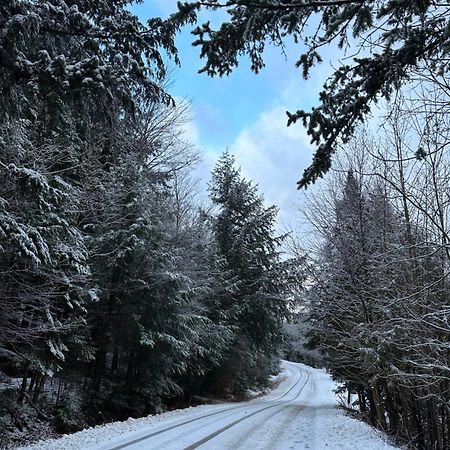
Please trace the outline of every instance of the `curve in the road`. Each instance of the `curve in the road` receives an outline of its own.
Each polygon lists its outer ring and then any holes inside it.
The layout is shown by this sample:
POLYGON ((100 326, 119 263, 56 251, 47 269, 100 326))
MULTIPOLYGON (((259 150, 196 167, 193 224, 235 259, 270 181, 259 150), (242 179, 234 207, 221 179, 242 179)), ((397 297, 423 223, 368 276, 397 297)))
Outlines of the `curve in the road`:
MULTIPOLYGON (((136 444, 171 430, 197 421, 209 417, 241 408, 247 407, 248 406, 239 405, 234 407, 222 409, 222 410, 200 416, 165 428, 127 442, 114 447, 109 448, 108 450, 121 450, 132 445, 136 444)), ((259 410, 237 421, 231 423, 233 424, 219 432, 223 432, 245 419, 265 410, 280 405, 276 404, 259 410)), ((288 395, 300 382, 302 378, 300 373, 299 379, 282 395, 271 402, 279 401, 288 395)), ((294 401, 299 396, 309 378, 308 372, 306 372, 308 377, 306 381, 295 398, 294 401)), ((209 440, 216 436, 218 433, 208 439, 209 440)), ((293 400, 289 400, 280 404, 283 404, 293 400)))
MULTIPOLYGON (((238 419, 208 435, 203 438, 195 443, 194 443, 189 446, 184 448, 184 450, 193 450, 197 448, 207 442, 231 428, 236 425, 246 420, 255 415, 267 410, 278 406, 282 406, 291 402, 297 399, 308 382, 309 380, 309 374, 306 370, 306 379, 303 385, 300 389, 295 398, 279 403, 265 407, 243 417, 238 419)), ((300 380, 286 393, 286 394, 292 390, 296 386, 300 380)), ((279 412, 278 410, 275 414, 279 412)))

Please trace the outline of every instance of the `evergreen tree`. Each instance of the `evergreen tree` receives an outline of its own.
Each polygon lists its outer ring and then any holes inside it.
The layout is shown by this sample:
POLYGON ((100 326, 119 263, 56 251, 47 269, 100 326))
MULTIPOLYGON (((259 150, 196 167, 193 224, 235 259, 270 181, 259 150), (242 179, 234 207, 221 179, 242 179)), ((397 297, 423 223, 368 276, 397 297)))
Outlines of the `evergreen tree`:
POLYGON ((213 225, 219 256, 224 259, 226 267, 235 277, 236 290, 221 307, 230 315, 232 325, 236 328, 234 345, 219 371, 221 388, 237 391, 264 381, 268 373, 263 367, 270 367, 269 361, 276 356, 282 340, 281 324, 286 314, 286 300, 280 295, 281 287, 277 280, 279 267, 279 257, 277 250, 281 239, 273 236, 273 228, 276 215, 276 207, 264 207, 263 199, 257 192, 256 187, 244 179, 236 168, 233 156, 225 152, 214 170, 210 187, 211 200, 218 209, 213 225))
MULTIPOLYGON (((2 209, 0 220, 3 257, 2 284, 6 291, 2 318, 5 340, 12 345, 25 334, 24 324, 30 339, 36 335, 42 336, 51 328, 63 330, 71 327, 71 317, 79 316, 75 322, 83 321, 85 294, 90 291, 86 281, 89 275, 86 250, 82 232, 77 226, 80 220, 79 207, 86 178, 92 175, 87 167, 101 155, 107 164, 111 164, 112 141, 115 127, 127 114, 135 114, 141 104, 163 100, 164 94, 160 87, 165 71, 159 48, 175 53, 169 30, 156 19, 146 28, 126 7, 127 1, 104 2, 76 1, 68 5, 63 2, 8 1, 0 6, 0 118, 0 171, 5 180, 0 193, 2 209), (28 313, 38 310, 48 323, 45 327, 28 313), (35 309, 35 297, 47 300, 35 309), (18 317, 21 311, 25 311, 25 317, 18 317)), ((54 330, 50 350, 62 361, 64 345, 56 343, 58 339, 54 330)))
MULTIPOLYGON (((406 84, 415 71, 429 64, 434 73, 442 74, 444 79, 449 70, 445 62, 448 57, 449 19, 449 8, 447 4, 418 0, 403 2, 388 0, 379 1, 351 0, 327 0, 323 1, 305 0, 274 1, 270 0, 213 0, 178 3, 179 11, 171 16, 171 22, 179 26, 189 23, 194 24, 201 9, 217 10, 225 8, 229 20, 224 20, 216 30, 212 27, 213 20, 194 28, 195 44, 201 48, 200 56, 206 58, 206 64, 199 70, 211 76, 229 75, 237 66, 244 54, 250 58, 252 72, 258 73, 265 65, 263 54, 267 43, 283 48, 290 36, 295 43, 303 43, 306 49, 295 64, 302 69, 304 78, 309 76, 311 68, 322 61, 321 49, 332 43, 339 49, 344 49, 352 45, 356 46, 353 61, 340 66, 325 84, 320 96, 320 104, 309 111, 299 110, 288 114, 288 125, 301 120, 317 149, 311 166, 305 170, 298 184, 300 188, 313 183, 330 169, 332 156, 341 143, 348 143, 358 124, 367 118, 373 104, 383 98, 388 99, 401 85, 406 84)), ((444 82, 440 88, 443 93, 446 89, 444 82)))
MULTIPOLYGON (((42 393, 50 387, 46 380, 60 377, 55 415, 60 430, 77 429, 91 419, 82 413, 84 395, 79 381, 81 373, 87 382, 91 375, 87 368, 95 369, 89 397, 94 398, 103 378, 106 366, 104 358, 110 358, 111 324, 118 323, 116 303, 127 300, 140 282, 134 277, 150 272, 160 285, 159 301, 164 309, 163 293, 172 279, 168 268, 173 266, 164 251, 170 252, 169 239, 161 230, 167 202, 162 200, 160 209, 157 196, 165 198, 163 176, 155 171, 145 183, 141 172, 150 151, 142 147, 150 143, 156 153, 166 144, 145 140, 143 113, 170 100, 162 88, 166 70, 160 50, 175 56, 170 27, 154 18, 146 27, 127 8, 130 3, 121 1, 10 1, 0 5, 0 172, 4 182, 0 188, 0 291, 3 298, 0 306, 1 365, 24 379, 18 397, 34 405, 43 400, 46 410, 52 406, 42 393), (158 247, 154 262, 148 259, 153 253, 145 248, 158 247), (112 301, 114 312, 105 308, 105 296, 112 301), (153 212, 141 206, 149 197, 153 212), (76 391, 76 396, 67 396, 66 388, 76 391), (99 326, 102 311, 106 329, 99 326), (97 250, 110 252, 100 257, 97 250)), ((136 316, 147 310, 142 304, 129 309, 135 321, 130 323, 130 332, 135 331, 124 352, 127 354, 138 348, 141 321, 136 316)), ((181 275, 174 282, 169 310, 178 301, 187 283, 181 275)), ((164 368, 155 377, 175 372, 164 368)), ((161 399, 156 398, 147 410, 152 410, 161 399)), ((161 393, 161 387, 154 383, 154 392, 161 393)), ((95 418, 104 421, 105 410, 95 418)), ((14 398, 1 399, 3 406, 14 398)), ((161 345, 157 357, 165 354, 161 345)), ((139 377, 149 368, 139 370, 139 377)))
POLYGON ((227 386, 234 392, 267 380, 268 371, 275 366, 288 290, 284 275, 293 272, 277 257, 279 238, 272 237, 276 208, 266 208, 255 187, 241 178, 230 156, 225 156, 214 174, 210 192, 219 214, 215 217, 197 209, 192 193, 179 183, 196 158, 180 136, 184 110, 175 108, 163 89, 166 71, 161 51, 177 57, 172 38, 174 25, 154 18, 145 26, 128 10, 128 0, 12 1, 0 4, 0 167, 2 182, 0 189, 0 370, 12 378, 22 377, 20 389, 0 390, 0 433, 33 422, 22 420, 22 413, 31 411, 63 433, 116 418, 136 417, 154 412, 174 401, 187 400, 191 394, 209 392, 217 383, 217 373, 231 375, 227 386))
POLYGON ((357 394, 359 408, 372 424, 405 440, 411 441, 419 448, 441 447, 448 433, 444 425, 448 413, 440 407, 448 400, 447 393, 439 388, 442 372, 435 370, 432 376, 427 368, 431 365, 437 370, 436 361, 443 357, 439 344, 432 348, 429 344, 435 338, 439 343, 444 338, 428 328, 440 316, 442 294, 446 289, 439 255, 440 249, 424 240, 420 225, 413 229, 394 208, 387 185, 379 182, 363 186, 350 170, 342 187, 342 193, 334 205, 334 219, 324 226, 324 243, 316 274, 317 283, 311 290, 311 304, 314 327, 311 333, 312 341, 322 352, 331 372, 349 393, 357 394))

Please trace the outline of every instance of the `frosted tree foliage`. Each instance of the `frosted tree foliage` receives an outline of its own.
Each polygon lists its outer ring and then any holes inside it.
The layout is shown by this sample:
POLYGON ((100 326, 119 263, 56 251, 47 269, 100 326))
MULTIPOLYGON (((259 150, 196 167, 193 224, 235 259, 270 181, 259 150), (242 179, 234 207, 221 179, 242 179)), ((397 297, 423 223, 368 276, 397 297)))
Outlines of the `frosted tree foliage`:
POLYGON ((129 1, 46 1, 10 0, 0 5, 0 232, 0 445, 10 445, 16 429, 31 436, 42 420, 59 432, 69 432, 110 420, 142 416, 175 405, 188 405, 194 395, 211 395, 221 389, 220 368, 236 359, 242 368, 242 353, 237 359, 235 349, 243 347, 253 364, 251 376, 243 370, 234 372, 222 394, 231 395, 267 382, 269 372, 277 366, 281 324, 284 308, 274 276, 278 262, 271 234, 276 209, 265 210, 253 186, 241 180, 249 219, 239 223, 239 233, 227 236, 246 252, 232 256, 223 249, 217 218, 198 204, 191 174, 198 156, 183 138, 182 127, 187 119, 187 105, 175 104, 165 91, 167 55, 178 62, 173 40, 174 26, 155 17, 145 25, 128 10, 129 1), (255 307, 261 334, 251 335, 245 322, 255 307))
POLYGON ((448 313, 448 258, 446 242, 448 221, 448 203, 445 197, 444 173, 448 175, 447 131, 429 126, 438 119, 443 103, 415 98, 412 103, 403 99, 394 106, 386 123, 381 143, 371 140, 368 134, 357 141, 352 151, 356 156, 347 166, 347 172, 335 180, 328 199, 330 221, 321 221, 317 215, 322 237, 315 274, 316 284, 310 289, 311 315, 314 324, 310 332, 311 344, 320 349, 333 375, 342 382, 350 400, 371 423, 418 449, 448 448, 450 435, 448 338, 450 329, 446 318, 448 313), (417 162, 415 142, 420 140, 427 156, 417 162), (419 100, 428 115, 420 117, 416 113, 419 100))

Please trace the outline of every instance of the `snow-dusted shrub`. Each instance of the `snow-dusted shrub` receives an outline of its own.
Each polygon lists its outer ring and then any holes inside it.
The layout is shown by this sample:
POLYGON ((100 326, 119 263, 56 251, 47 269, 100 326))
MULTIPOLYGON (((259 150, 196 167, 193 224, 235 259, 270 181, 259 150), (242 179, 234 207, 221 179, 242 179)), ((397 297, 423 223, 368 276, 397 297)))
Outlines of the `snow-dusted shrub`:
POLYGON ((66 394, 62 396, 58 405, 55 409, 54 420, 56 431, 62 433, 66 433, 78 431, 86 427, 86 424, 83 401, 80 397, 75 395, 66 394))

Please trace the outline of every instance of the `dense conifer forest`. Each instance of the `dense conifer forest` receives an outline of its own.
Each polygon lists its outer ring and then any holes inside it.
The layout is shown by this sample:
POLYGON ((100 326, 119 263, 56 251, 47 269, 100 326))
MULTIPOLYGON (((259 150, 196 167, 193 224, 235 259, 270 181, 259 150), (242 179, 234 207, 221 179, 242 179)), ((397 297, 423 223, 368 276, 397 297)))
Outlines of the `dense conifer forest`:
POLYGON ((182 128, 188 114, 187 106, 173 101, 165 90, 167 79, 163 58, 175 54, 171 27, 158 18, 143 26, 122 1, 89 1, 61 2, 9 1, 0 5, 0 169, 2 181, 0 195, 0 366, 1 373, 0 412, 1 445, 9 445, 8 435, 33 433, 35 422, 49 423, 56 432, 71 432, 90 425, 153 413, 177 405, 189 404, 194 395, 240 396, 249 388, 267 384, 268 375, 277 370, 279 352, 283 341, 281 326, 289 311, 286 295, 295 266, 279 259, 280 240, 273 233, 277 208, 266 207, 255 185, 243 178, 231 155, 225 153, 212 174, 209 204, 197 201, 192 172, 198 156, 183 138, 182 128))

